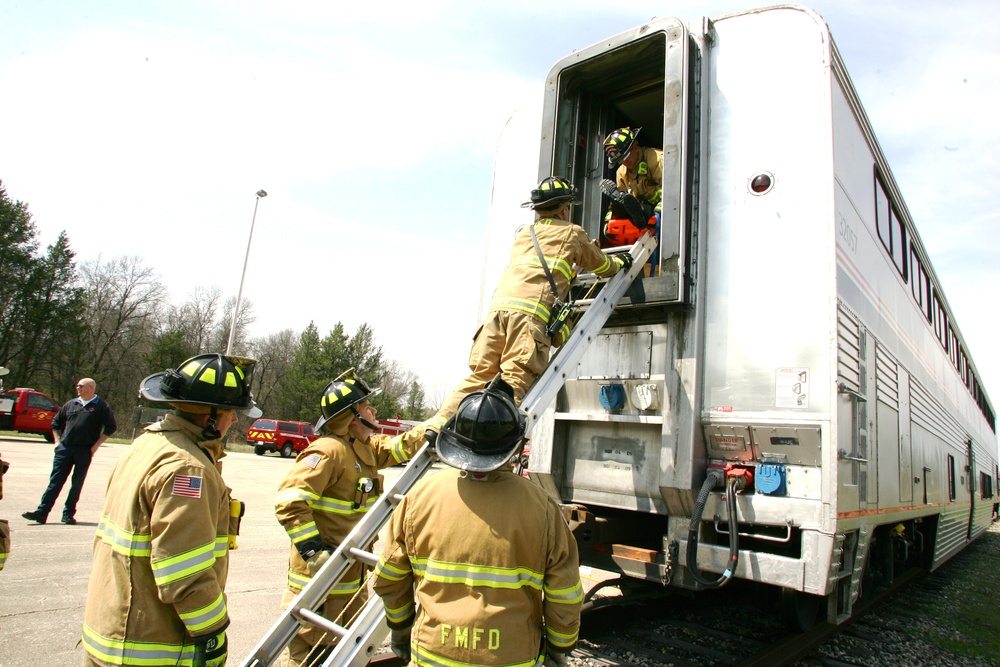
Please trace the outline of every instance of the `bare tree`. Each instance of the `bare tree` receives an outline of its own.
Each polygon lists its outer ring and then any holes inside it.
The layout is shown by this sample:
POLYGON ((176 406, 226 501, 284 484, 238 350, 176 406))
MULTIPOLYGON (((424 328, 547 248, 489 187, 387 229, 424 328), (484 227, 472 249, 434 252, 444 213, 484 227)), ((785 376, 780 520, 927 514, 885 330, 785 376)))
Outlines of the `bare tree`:
POLYGON ((381 374, 378 380, 380 386, 392 405, 397 406, 396 414, 381 415, 386 418, 394 418, 401 415, 405 411, 411 389, 411 385, 417 381, 417 377, 413 372, 406 369, 398 361, 388 360, 382 363, 381 374))
POLYGON ((189 294, 188 298, 179 310, 179 329, 185 331, 189 345, 200 352, 211 351, 211 345, 218 337, 221 324, 218 320, 220 314, 219 307, 222 296, 222 291, 218 286, 204 287, 198 286, 189 294))
POLYGON ((143 265, 141 258, 121 256, 102 263, 101 258, 81 263, 79 277, 85 300, 84 317, 88 333, 80 339, 77 374, 88 374, 98 380, 101 394, 118 409, 135 404, 135 391, 146 370, 148 356, 160 328, 156 314, 167 293, 154 270, 143 265))
POLYGON ((292 329, 285 330, 252 340, 248 348, 252 357, 257 360, 252 385, 255 400, 265 415, 276 415, 278 409, 275 392, 280 380, 288 370, 298 345, 299 335, 292 329))
MULTIPOLYGON (((241 302, 237 317, 236 328, 233 340, 232 353, 239 354, 241 350, 248 350, 249 343, 246 338, 246 331, 256 320, 252 302, 244 296, 241 302)), ((212 350, 225 351, 227 346, 233 309, 236 300, 234 296, 226 299, 219 327, 213 333, 211 340, 212 350)))

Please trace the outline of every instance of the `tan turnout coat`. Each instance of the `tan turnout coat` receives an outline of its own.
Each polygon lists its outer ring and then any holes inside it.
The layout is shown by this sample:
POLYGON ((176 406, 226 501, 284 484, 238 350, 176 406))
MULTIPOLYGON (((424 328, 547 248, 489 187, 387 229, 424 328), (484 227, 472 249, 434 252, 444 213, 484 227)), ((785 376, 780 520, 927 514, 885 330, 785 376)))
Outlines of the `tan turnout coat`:
MULTIPOLYGON (((317 439, 299 454, 291 469, 280 485, 276 499, 275 514, 291 540, 287 583, 290 589, 297 591, 306 585, 311 578, 305 563, 295 545, 317 534, 330 549, 338 546, 375 502, 381 493, 384 484, 380 469, 407 461, 424 443, 425 426, 419 425, 398 436, 373 435, 365 442, 345 434, 331 435, 317 439), (372 492, 364 494, 358 492, 358 482, 363 478, 373 479, 375 485, 372 492)), ((359 590, 363 570, 362 563, 355 563, 339 584, 331 592, 331 596, 351 596, 359 590)))
POLYGON ((663 152, 658 149, 646 147, 640 147, 641 154, 636 164, 631 168, 627 168, 624 164, 620 165, 616 173, 617 187, 631 194, 640 200, 650 202, 654 207, 661 204, 663 184, 663 152))
POLYGON ((507 471, 490 472, 487 481, 473 480, 450 468, 421 479, 394 510, 389 535, 377 568, 374 591, 382 597, 391 628, 411 627, 412 664, 423 665, 531 667, 542 663, 541 647, 543 638, 549 651, 568 653, 576 645, 583 596, 576 543, 554 499, 527 479, 507 471))
POLYGON ((168 414, 162 422, 149 426, 116 463, 107 486, 105 503, 95 540, 92 571, 89 584, 82 641, 89 658, 99 665, 191 665, 194 652, 192 637, 215 634, 227 626, 229 621, 224 591, 228 572, 228 537, 230 530, 230 492, 221 475, 219 461, 225 455, 220 440, 202 441, 201 428, 174 414, 168 414))

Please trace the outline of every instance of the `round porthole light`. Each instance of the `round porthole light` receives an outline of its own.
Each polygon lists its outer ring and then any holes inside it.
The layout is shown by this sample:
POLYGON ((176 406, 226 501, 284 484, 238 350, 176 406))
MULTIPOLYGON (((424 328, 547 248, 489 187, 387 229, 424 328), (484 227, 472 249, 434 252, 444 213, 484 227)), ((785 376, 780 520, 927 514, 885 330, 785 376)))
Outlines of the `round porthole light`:
POLYGON ((768 172, 760 172, 752 177, 749 181, 748 186, 751 193, 755 195, 764 195, 772 189, 774 182, 773 176, 768 172))

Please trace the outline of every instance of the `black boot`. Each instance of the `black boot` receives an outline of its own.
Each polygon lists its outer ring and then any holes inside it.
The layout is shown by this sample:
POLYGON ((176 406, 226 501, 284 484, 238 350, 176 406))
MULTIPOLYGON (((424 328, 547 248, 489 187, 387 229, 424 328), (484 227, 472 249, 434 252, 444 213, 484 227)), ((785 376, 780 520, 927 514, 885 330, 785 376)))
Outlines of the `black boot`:
POLYGON ((47 515, 42 514, 36 511, 34 512, 29 511, 22 513, 22 517, 31 521, 33 521, 39 524, 45 524, 47 520, 47 515))

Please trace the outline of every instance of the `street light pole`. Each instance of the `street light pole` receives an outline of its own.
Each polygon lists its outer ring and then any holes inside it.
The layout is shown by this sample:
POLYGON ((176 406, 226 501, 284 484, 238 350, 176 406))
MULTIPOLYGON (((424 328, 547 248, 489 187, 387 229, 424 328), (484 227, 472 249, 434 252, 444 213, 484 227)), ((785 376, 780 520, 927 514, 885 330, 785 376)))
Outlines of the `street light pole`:
POLYGON ((231 353, 242 294, 254 227, 257 209, 260 199, 267 196, 266 190, 261 189, 256 192, 256 197, 255 204, 242 274, 237 298, 233 308, 229 335, 225 354, 228 355, 231 353))

